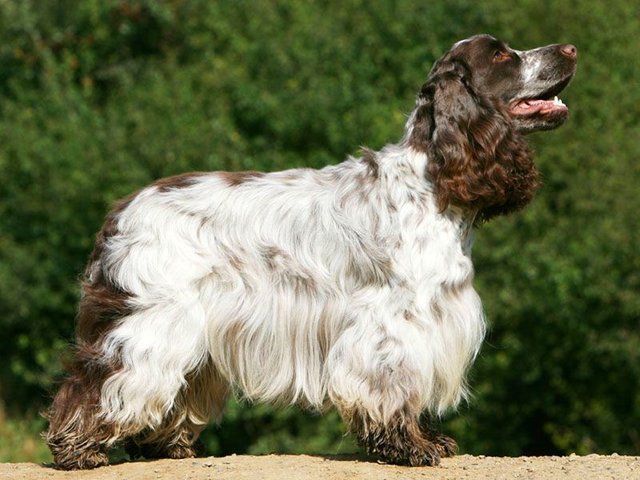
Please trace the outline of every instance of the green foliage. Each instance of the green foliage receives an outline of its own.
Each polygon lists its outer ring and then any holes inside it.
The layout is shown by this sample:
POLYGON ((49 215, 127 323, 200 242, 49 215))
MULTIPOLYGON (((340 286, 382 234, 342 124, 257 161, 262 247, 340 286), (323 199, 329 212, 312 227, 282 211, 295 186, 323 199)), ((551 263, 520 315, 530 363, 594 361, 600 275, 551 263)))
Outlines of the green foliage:
POLYGON ((52 458, 50 453, 45 443, 41 441, 39 433, 45 428, 45 421, 41 418, 35 418, 31 416, 15 419, 6 419, 0 410, 0 463, 5 462, 19 462, 23 461, 40 462, 51 462, 52 458))
MULTIPOLYGON (((471 378, 475 394, 469 406, 445 423, 444 428, 457 436, 464 451, 499 454, 589 452, 640 453, 640 271, 639 246, 640 118, 639 16, 634 2, 579 0, 569 3, 527 0, 515 4, 498 1, 377 2, 209 1, 94 0, 45 2, 9 0, 0 3, 0 296, 1 353, 0 400, 14 416, 43 408, 73 333, 73 318, 78 296, 77 278, 91 249, 93 237, 112 201, 160 177, 190 170, 270 170, 335 163, 365 144, 376 149, 399 137, 413 98, 432 62, 455 41, 478 32, 490 32, 523 49, 554 42, 573 42, 579 47, 579 71, 573 85, 562 95, 573 115, 563 129, 533 137, 545 185, 531 207, 523 213, 493 222, 479 231, 475 253, 477 282, 492 330, 471 378)), ((324 417, 232 403, 221 429, 211 428, 203 437, 211 453, 286 451, 335 453, 354 450, 335 414, 324 417)), ((3 427, 3 436, 16 437, 16 429, 3 427)), ((3 459, 20 458, 0 448, 3 459)))
POLYGON ((315 454, 343 454, 357 451, 357 447, 352 437, 346 435, 346 430, 335 410, 323 415, 299 411, 293 408, 277 409, 263 405, 250 406, 231 400, 229 404, 222 424, 203 433, 202 438, 208 451, 223 455, 241 452, 252 454, 262 454, 274 452, 281 452, 315 454))

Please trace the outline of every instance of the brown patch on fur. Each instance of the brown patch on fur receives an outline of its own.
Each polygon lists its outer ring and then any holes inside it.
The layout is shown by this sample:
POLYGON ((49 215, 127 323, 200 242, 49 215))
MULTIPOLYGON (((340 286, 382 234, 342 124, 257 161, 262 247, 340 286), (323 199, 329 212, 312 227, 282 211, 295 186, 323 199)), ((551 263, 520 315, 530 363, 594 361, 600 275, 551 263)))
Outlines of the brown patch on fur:
POLYGON ((372 421, 366 413, 355 410, 348 412, 343 412, 343 416, 360 443, 366 450, 368 454, 377 456, 385 462, 399 465, 420 466, 426 465, 433 466, 438 465, 443 452, 449 457, 454 452, 449 447, 453 441, 447 437, 440 444, 434 441, 436 437, 426 434, 417 418, 403 411, 397 412, 386 425, 372 421))
POLYGON ((403 316, 406 321, 410 322, 414 322, 416 319, 415 315, 411 312, 407 310, 406 309, 403 313, 403 316))
POLYGON ((273 272, 274 278, 279 282, 292 285, 299 293, 314 291, 317 287, 315 280, 310 272, 305 269, 293 258, 287 252, 276 246, 267 246, 262 249, 260 253, 268 269, 273 272))
POLYGON ((282 265, 282 261, 290 261, 289 257, 283 250, 276 246, 267 246, 262 249, 261 254, 270 270, 278 270, 282 265))
POLYGON ((239 172, 219 172, 217 175, 225 181, 229 186, 233 187, 238 186, 252 179, 263 177, 265 174, 264 172, 252 171, 243 171, 239 172))
POLYGON ((155 186, 159 192, 165 192, 171 190, 179 189, 188 187, 194 184, 197 178, 212 174, 205 172, 191 172, 163 178, 162 178, 153 183, 152 186, 155 186))
POLYGON ((386 285, 394 279, 394 272, 391 259, 383 252, 375 246, 369 245, 360 240, 360 247, 362 251, 366 252, 367 263, 361 261, 354 255, 349 255, 346 265, 347 269, 347 275, 353 279, 359 286, 374 285, 386 285))
POLYGON ((243 258, 246 254, 245 250, 241 248, 232 249, 221 243, 218 247, 219 247, 224 256, 227 260, 230 266, 240 274, 242 274, 242 271, 245 265, 243 258))
POLYGON ((77 339, 93 344, 99 341, 113 325, 113 321, 127 315, 131 310, 128 303, 130 295, 111 282, 106 280, 101 274, 99 280, 92 282, 84 282, 83 287, 83 295, 80 302, 76 331, 77 339))
POLYGON ((131 295, 106 277, 102 268, 102 263, 107 241, 118 234, 118 218, 137 196, 140 192, 135 192, 117 202, 107 216, 101 229, 96 235, 95 245, 84 273, 82 288, 83 292, 79 307, 76 330, 78 340, 92 344, 98 341, 112 325, 113 321, 126 315, 130 312, 129 301, 131 295))
POLYGON ((377 179, 379 175, 379 166, 376 152, 368 148, 364 147, 362 149, 362 160, 367 166, 369 175, 375 179, 377 179))
POLYGON ((433 298, 430 303, 430 310, 433 316, 437 322, 441 323, 443 319, 444 313, 444 312, 440 304, 441 302, 442 301, 438 298, 433 298))
MULTIPOLYGON (((417 107, 413 121, 411 134, 408 141, 410 147, 419 152, 428 153, 430 145, 430 139, 435 126, 434 123, 432 103, 428 102, 418 108, 417 107)), ((429 89, 423 86, 421 94, 428 95, 433 95, 435 90, 429 89)))

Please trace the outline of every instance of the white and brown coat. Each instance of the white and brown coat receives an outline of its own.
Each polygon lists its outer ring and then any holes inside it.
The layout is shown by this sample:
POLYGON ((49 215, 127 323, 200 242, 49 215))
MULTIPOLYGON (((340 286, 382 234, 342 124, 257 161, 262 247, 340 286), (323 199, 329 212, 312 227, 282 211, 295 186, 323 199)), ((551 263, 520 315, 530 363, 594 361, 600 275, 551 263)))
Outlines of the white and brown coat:
POLYGON ((78 321, 76 354, 50 411, 47 439, 59 468, 89 468, 106 464, 108 448, 122 441, 133 455, 181 457, 194 455, 197 436, 211 418, 221 417, 227 394, 232 391, 254 401, 302 405, 319 409, 333 404, 368 451, 387 461, 414 465, 434 464, 455 450, 455 442, 430 430, 421 420, 422 414, 438 415, 465 398, 465 373, 481 345, 485 327, 480 300, 473 288, 472 227, 479 220, 520 208, 529 201, 536 186, 536 172, 520 132, 560 125, 567 114, 560 106, 547 112, 517 94, 542 89, 544 82, 562 90, 575 70, 575 46, 557 45, 520 53, 485 35, 460 42, 437 63, 421 91, 401 142, 320 170, 300 169, 271 173, 197 173, 161 180, 120 202, 107 218, 86 270, 78 321), (486 69, 509 67, 507 54, 514 63, 498 77, 486 69))

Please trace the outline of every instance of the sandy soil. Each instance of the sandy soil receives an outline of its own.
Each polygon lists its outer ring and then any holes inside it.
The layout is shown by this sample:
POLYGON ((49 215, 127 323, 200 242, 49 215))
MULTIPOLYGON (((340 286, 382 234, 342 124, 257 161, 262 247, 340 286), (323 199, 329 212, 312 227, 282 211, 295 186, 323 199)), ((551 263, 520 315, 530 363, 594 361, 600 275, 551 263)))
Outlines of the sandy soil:
POLYGON ((444 459, 439 467, 410 468, 379 464, 363 458, 340 456, 275 455, 259 456, 231 456, 219 458, 214 457, 194 459, 127 462, 90 471, 64 472, 45 466, 33 464, 0 464, 0 479, 15 480, 35 479, 52 480, 108 480, 205 480, 241 480, 245 479, 286 480, 294 479, 311 480, 365 479, 369 480, 418 479, 458 480, 471 479, 504 479, 621 480, 640 480, 640 457, 619 456, 615 454, 611 456, 528 457, 508 458, 461 455, 450 459, 444 459))

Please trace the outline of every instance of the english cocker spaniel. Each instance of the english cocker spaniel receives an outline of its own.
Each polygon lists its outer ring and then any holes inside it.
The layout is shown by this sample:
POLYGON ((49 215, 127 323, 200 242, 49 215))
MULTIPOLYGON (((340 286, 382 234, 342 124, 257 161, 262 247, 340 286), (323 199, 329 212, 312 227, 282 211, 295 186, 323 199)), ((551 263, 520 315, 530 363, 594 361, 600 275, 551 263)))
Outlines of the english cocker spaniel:
POLYGON ((77 349, 49 413, 47 440, 59 469, 91 468, 107 464, 109 447, 121 442, 133 456, 182 458, 195 455, 198 435, 211 418, 220 420, 227 396, 232 392, 252 401, 302 405, 319 410, 333 405, 365 449, 387 463, 431 466, 455 452, 455 441, 430 429, 428 418, 443 413, 465 397, 465 374, 482 343, 485 327, 481 303, 472 285, 472 229, 476 223, 523 208, 532 198, 539 177, 522 134, 556 128, 567 119, 568 109, 556 96, 575 75, 577 52, 573 45, 557 44, 521 52, 490 36, 481 34, 456 43, 433 67, 418 95, 401 141, 319 170, 297 169, 280 172, 193 173, 163 179, 120 201, 106 218, 85 272, 77 324, 77 349))

